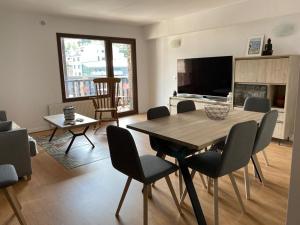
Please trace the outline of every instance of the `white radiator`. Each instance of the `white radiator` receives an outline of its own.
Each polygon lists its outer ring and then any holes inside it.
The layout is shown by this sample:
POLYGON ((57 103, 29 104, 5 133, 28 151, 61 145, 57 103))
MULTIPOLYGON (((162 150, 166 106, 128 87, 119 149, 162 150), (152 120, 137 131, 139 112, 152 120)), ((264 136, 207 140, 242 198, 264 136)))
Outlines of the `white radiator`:
POLYGON ((94 118, 94 108, 93 104, 91 100, 86 100, 82 101, 73 102, 63 103, 57 103, 48 105, 48 114, 50 115, 59 114, 63 113, 63 108, 67 106, 74 106, 76 110, 75 111, 75 112, 89 117, 94 118))

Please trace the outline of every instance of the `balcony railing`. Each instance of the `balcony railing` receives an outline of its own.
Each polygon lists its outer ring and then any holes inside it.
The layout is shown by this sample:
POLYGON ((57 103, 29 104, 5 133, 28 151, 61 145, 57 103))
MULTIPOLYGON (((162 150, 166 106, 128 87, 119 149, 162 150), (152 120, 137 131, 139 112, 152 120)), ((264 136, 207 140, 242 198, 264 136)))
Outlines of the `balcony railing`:
MULTIPOLYGON (((88 78, 86 79, 73 79, 65 80, 65 86, 66 94, 67 98, 74 98, 90 96, 94 96, 96 95, 95 88, 93 81, 94 78, 88 78)), ((128 77, 120 76, 121 81, 119 85, 119 95, 120 99, 119 106, 119 110, 117 111, 127 111, 133 109, 133 100, 130 88, 130 85, 128 77)))

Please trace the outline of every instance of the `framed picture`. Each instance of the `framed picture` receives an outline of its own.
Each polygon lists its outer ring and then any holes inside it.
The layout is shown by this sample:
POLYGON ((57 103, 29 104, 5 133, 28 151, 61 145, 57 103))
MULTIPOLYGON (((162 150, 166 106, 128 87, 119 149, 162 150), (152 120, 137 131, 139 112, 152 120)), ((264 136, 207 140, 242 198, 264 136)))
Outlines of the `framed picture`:
POLYGON ((262 55, 262 51, 264 43, 264 35, 260 35, 262 36, 254 36, 249 38, 248 41, 246 55, 249 56, 260 56, 262 55))

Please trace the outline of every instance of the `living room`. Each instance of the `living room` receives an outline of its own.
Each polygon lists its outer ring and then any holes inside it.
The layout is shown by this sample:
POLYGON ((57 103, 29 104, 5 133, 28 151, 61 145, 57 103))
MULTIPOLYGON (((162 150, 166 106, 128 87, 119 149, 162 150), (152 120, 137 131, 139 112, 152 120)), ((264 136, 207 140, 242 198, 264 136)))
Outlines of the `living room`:
MULTIPOLYGON (((121 112, 119 116, 120 126, 124 128, 128 125, 147 120, 146 113, 149 109, 158 106, 170 106, 170 98, 177 89, 178 75, 178 59, 204 58, 223 56, 233 56, 232 74, 234 73, 236 60, 246 56, 249 37, 264 36, 262 47, 267 43, 268 37, 272 39, 273 55, 268 57, 287 57, 300 55, 300 50, 297 44, 299 37, 300 6, 297 0, 239 1, 230 0, 216 1, 192 1, 188 4, 180 1, 152 2, 142 1, 138 3, 134 1, 97 2, 93 1, 72 3, 68 1, 23 1, 15 0, 0 2, 1 50, 0 54, 2 71, 0 87, 0 111, 4 110, 8 120, 12 120, 22 128, 26 128, 29 134, 37 141, 39 153, 31 159, 32 171, 31 180, 21 179, 13 186, 22 207, 22 212, 28 224, 142 224, 143 214, 141 184, 135 181, 130 187, 118 219, 114 215, 125 184, 125 176, 114 169, 110 161, 106 127, 114 122, 97 124, 100 128, 96 131, 92 123, 87 132, 87 136, 95 146, 94 151, 84 137, 76 137, 69 153, 64 155, 70 141, 70 136, 65 137, 63 132, 59 130, 52 141, 62 152, 51 155, 46 149, 52 144, 47 142, 54 127, 44 117, 56 114, 62 114, 65 106, 75 106, 75 112, 94 119, 94 109, 92 100, 74 101, 66 95, 62 78, 64 66, 60 62, 63 56, 58 47, 58 34, 65 34, 61 40, 69 35, 81 35, 82 39, 92 37, 112 44, 104 46, 113 52, 113 43, 125 43, 129 40, 135 40, 131 46, 132 58, 135 62, 130 70, 136 70, 130 85, 132 93, 131 113, 121 112), (99 154, 95 156, 88 154, 99 150, 99 154), (58 159, 52 155, 59 155, 58 159)), ((243 171, 239 171, 236 178, 247 213, 241 213, 229 180, 220 180, 219 207, 219 216, 220 224, 296 224, 300 217, 296 211, 299 201, 299 182, 297 175, 300 159, 297 151, 292 151, 299 143, 299 130, 293 125, 296 129, 288 140, 274 139, 266 151, 270 166, 266 165, 263 156, 259 153, 259 158, 267 183, 262 185, 253 173, 251 162, 249 168, 251 179, 251 200, 244 199, 243 182, 243 171), (282 169, 277 178, 276 173, 282 169), (265 209, 268 213, 261 213, 265 209)), ((159 180, 152 189, 153 198, 148 201, 148 224, 198 224, 194 209, 187 197, 182 208, 183 216, 179 214, 174 204, 166 183, 159 180)), ((213 212, 213 196, 208 194, 202 186, 200 178, 196 176, 193 180, 207 224, 214 224, 215 218, 213 212)), ((136 130, 128 129, 133 135, 139 154, 157 154, 151 148, 148 136, 136 130)), ((18 220, 3 194, 1 201, 0 223, 5 224, 18 224, 18 220)), ((179 192, 178 175, 170 175, 177 196, 179 192)), ((113 66, 108 63, 113 60, 109 53, 105 53, 108 71, 113 73, 113 66)), ((299 106, 294 105, 290 111, 297 110, 297 116, 293 116, 292 120, 299 124, 299 106)), ((297 96, 298 90, 294 90, 291 95, 297 96)), ((174 162, 171 157, 166 157, 169 161, 174 162)))

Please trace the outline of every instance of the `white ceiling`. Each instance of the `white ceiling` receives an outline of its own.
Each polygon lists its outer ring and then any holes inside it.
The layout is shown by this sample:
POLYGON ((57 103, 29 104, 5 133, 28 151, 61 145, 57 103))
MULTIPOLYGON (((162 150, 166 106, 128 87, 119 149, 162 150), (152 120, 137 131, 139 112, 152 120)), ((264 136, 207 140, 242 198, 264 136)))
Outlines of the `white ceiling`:
POLYGON ((52 15, 69 16, 82 18, 101 19, 107 20, 127 22, 142 25, 149 24, 176 17, 200 11, 236 3, 242 0, 0 0, 0 8, 8 8, 25 11, 40 13, 47 15, 52 15))

